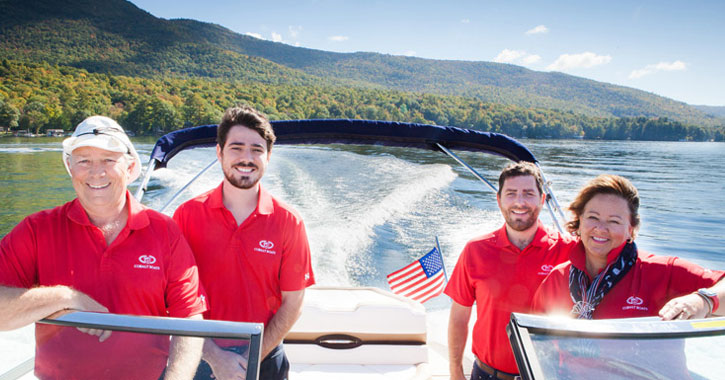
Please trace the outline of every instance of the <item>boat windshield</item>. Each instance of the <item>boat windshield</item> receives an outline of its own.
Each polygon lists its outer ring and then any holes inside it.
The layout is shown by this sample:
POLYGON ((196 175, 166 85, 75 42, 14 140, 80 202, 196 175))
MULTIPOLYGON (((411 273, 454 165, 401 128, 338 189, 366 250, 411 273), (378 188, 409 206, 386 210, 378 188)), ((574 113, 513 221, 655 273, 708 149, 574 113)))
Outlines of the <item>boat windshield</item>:
MULTIPOLYGON (((177 354, 173 347, 183 347, 195 339, 211 338, 221 347, 228 347, 247 359, 247 380, 258 379, 263 324, 122 315, 106 313, 70 312, 44 319, 36 324, 34 331, 35 337, 35 359, 14 362, 15 367, 0 369, 0 379, 45 379, 68 378, 68 374, 83 374, 84 378, 105 378, 164 379, 168 358, 177 354)), ((23 347, 15 347, 14 352, 27 355, 23 347)), ((32 335, 32 330, 23 329, 32 335)))
POLYGON ((518 314, 514 314, 507 329, 521 374, 523 379, 570 379, 593 378, 622 379, 720 379, 725 371, 725 363, 721 358, 721 349, 725 344, 725 317, 690 321, 662 321, 657 318, 647 318, 585 321, 518 314))

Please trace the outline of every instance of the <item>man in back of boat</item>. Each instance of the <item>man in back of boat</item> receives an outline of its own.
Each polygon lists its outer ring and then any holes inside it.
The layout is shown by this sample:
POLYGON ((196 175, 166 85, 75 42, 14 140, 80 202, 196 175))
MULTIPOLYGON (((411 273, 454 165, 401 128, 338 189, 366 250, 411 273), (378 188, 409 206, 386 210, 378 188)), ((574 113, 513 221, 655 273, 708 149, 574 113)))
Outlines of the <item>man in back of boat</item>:
MULTIPOLYGON (((143 206, 130 195, 126 186, 138 177, 141 167, 139 156, 122 128, 114 120, 101 116, 93 116, 80 123, 71 137, 63 141, 63 160, 78 198, 61 206, 29 215, 0 241, 0 330, 18 328, 63 310, 72 310, 199 319, 206 308, 191 250, 173 221, 166 216, 143 206)), ((190 379, 201 357, 202 339, 163 336, 76 329, 37 323, 35 373, 39 379, 158 379, 164 370, 166 379, 190 379)))
POLYGON ((452 380, 460 380, 465 378, 462 361, 468 334, 468 326, 473 304, 476 304, 477 319, 472 332, 472 349, 476 358, 470 379, 514 379, 518 371, 505 328, 512 312, 528 312, 536 289, 553 267, 567 260, 569 251, 575 243, 572 237, 548 230, 537 218, 545 201, 542 177, 537 167, 532 163, 520 162, 508 165, 500 174, 497 201, 506 223, 499 229, 469 241, 460 256, 445 291, 452 299, 448 331, 450 375, 452 380))
MULTIPOLYGON (((199 266, 201 280, 209 296, 209 310, 205 315, 206 319, 264 323, 265 327, 260 366, 260 379, 286 379, 289 367, 281 342, 301 313, 305 287, 314 284, 308 240, 302 219, 291 207, 273 197, 259 183, 269 162, 275 135, 269 122, 265 116, 247 105, 227 109, 217 129, 217 155, 225 177, 218 187, 183 204, 176 210, 174 217, 191 246, 199 266)), ((203 360, 195 379, 220 379, 243 378, 246 372, 248 350, 243 342, 207 339, 204 346, 203 360)))

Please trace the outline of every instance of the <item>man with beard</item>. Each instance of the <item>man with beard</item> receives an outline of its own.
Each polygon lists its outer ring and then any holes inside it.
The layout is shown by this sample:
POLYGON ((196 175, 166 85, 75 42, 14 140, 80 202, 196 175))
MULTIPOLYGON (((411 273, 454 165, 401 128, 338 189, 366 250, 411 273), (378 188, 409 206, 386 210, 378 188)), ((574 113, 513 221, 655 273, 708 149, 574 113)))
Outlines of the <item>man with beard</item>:
POLYGON ((497 230, 469 241, 460 256, 445 291, 452 299, 448 331, 450 380, 464 380, 462 360, 468 334, 468 327, 472 306, 476 303, 477 319, 473 329, 472 346, 476 358, 470 379, 514 379, 518 371, 511 347, 506 335, 505 328, 512 312, 529 313, 533 296, 539 285, 554 266, 568 260, 569 249, 575 244, 573 238, 547 229, 537 219, 545 201, 542 177, 537 167, 533 163, 521 162, 508 165, 500 174, 497 201, 505 220, 504 226, 497 230))
MULTIPOLYGON (((226 111, 217 129, 217 154, 225 177, 218 187, 183 204, 176 210, 174 217, 191 246, 199 269, 200 277, 209 297, 209 310, 205 315, 206 319, 264 323, 265 327, 259 379, 286 379, 290 367, 280 343, 300 315, 305 288, 314 284, 309 247, 304 225, 297 212, 265 191, 259 182, 268 164, 275 136, 270 124, 265 116, 248 106, 231 107, 226 111)), ((245 379, 248 354, 245 342, 226 340, 207 340, 204 345, 203 360, 194 379, 245 379)))

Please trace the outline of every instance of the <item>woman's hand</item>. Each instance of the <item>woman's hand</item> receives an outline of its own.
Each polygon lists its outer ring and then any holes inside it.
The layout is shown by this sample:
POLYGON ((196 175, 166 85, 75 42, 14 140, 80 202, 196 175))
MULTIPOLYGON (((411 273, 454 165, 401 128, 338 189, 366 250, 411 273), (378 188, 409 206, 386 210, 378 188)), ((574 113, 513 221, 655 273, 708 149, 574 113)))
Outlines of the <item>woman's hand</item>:
POLYGON ((678 319, 682 320, 691 319, 698 319, 705 318, 710 311, 707 303, 700 295, 693 293, 687 295, 675 298, 669 301, 659 312, 659 316, 664 320, 673 320, 678 319))

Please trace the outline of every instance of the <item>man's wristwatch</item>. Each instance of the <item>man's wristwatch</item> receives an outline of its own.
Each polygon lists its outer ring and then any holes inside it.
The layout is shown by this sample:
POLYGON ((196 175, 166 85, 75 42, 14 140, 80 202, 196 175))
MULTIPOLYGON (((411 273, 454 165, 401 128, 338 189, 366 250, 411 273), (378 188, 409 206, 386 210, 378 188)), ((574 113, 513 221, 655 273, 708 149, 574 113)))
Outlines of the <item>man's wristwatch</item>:
POLYGON ((712 307, 711 308, 711 313, 713 313, 718 309, 719 305, 719 300, 718 296, 716 292, 706 288, 702 288, 698 289, 697 294, 708 300, 712 307))

